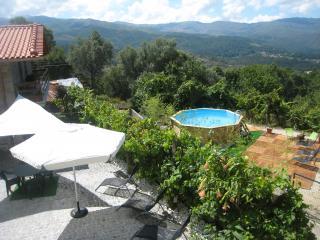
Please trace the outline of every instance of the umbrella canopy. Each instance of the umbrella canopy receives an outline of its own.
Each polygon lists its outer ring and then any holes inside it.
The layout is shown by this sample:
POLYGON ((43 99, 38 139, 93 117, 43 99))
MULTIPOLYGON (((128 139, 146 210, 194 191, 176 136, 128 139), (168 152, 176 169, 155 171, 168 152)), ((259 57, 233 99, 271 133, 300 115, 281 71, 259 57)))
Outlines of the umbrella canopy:
POLYGON ((33 134, 46 131, 65 127, 65 123, 64 123, 53 115, 46 111, 42 107, 35 103, 19 95, 14 102, 4 113, 0 115, 0 136, 24 135, 29 134, 33 134))
POLYGON ((79 200, 77 190, 75 166, 107 161, 117 153, 125 140, 125 134, 120 132, 116 132, 84 124, 66 124, 69 128, 69 130, 58 130, 51 132, 44 132, 35 134, 34 136, 10 149, 11 152, 14 157, 21 160, 34 167, 40 169, 53 170, 57 170, 65 168, 73 167, 74 182, 75 188, 75 194, 77 207, 71 211, 71 216, 75 218, 85 217, 89 211, 85 208, 80 208, 79 200))
POLYGON ((83 165, 100 162, 107 162, 111 157, 115 156, 125 140, 125 134, 100 128, 85 124, 73 124, 69 131, 60 131, 41 133, 35 135, 29 139, 21 143, 10 149, 13 156, 18 159, 23 161, 32 166, 39 169, 54 170, 83 165))

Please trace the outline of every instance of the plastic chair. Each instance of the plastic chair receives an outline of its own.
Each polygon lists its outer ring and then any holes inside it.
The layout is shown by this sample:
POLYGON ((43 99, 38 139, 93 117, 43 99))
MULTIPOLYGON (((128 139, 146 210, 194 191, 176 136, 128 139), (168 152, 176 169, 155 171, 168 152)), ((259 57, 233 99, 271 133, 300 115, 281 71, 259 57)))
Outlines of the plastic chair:
POLYGON ((285 132, 288 139, 292 139, 294 136, 294 132, 293 128, 285 128, 285 132))
POLYGON ((312 144, 316 143, 317 140, 319 136, 318 133, 314 132, 312 132, 309 136, 305 137, 310 141, 314 143, 312 144))

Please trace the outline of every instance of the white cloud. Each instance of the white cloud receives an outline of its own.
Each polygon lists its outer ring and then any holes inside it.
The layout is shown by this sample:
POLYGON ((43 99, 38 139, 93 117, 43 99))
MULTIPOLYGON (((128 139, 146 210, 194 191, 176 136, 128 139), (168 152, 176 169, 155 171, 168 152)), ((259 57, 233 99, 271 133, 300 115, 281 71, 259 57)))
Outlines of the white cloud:
POLYGON ((264 21, 268 21, 276 19, 279 17, 302 16, 308 16, 308 12, 315 9, 320 9, 320 0, 181 0, 177 1, 165 0, 53 0, 10 0, 0 0, 0 17, 11 17, 21 15, 44 15, 56 17, 73 18, 91 18, 109 21, 125 21, 135 23, 163 23, 181 21, 195 21, 210 22, 222 19, 227 20, 247 22, 264 21))
POLYGON ((256 16, 248 21, 245 22, 249 22, 252 23, 259 22, 266 22, 276 20, 282 18, 282 16, 280 15, 266 15, 260 14, 256 16))
POLYGON ((293 11, 300 13, 306 13, 313 5, 314 4, 310 1, 311 2, 303 2, 299 4, 297 4, 293 7, 293 11))
POLYGON ((263 0, 250 0, 248 1, 247 2, 248 6, 250 6, 254 8, 256 10, 262 9, 261 8, 263 4, 263 0))
POLYGON ((173 7, 168 0, 159 0, 157 1, 143 0, 141 1, 137 1, 132 4, 128 7, 128 11, 126 15, 122 17, 122 21, 123 20, 135 23, 161 23, 181 21, 197 20, 200 21, 209 22, 213 21, 217 19, 217 17, 208 15, 204 10, 211 7, 214 1, 210 0, 182 0, 181 5, 177 8, 173 7))
POLYGON ((290 12, 294 13, 298 13, 303 14, 310 10, 313 7, 320 7, 320 0, 265 0, 264 4, 263 5, 267 7, 277 7, 282 11, 290 12))
POLYGON ((244 1, 240 0, 224 0, 223 3, 223 16, 228 19, 236 19, 240 17, 242 12, 245 10, 245 5, 244 1))

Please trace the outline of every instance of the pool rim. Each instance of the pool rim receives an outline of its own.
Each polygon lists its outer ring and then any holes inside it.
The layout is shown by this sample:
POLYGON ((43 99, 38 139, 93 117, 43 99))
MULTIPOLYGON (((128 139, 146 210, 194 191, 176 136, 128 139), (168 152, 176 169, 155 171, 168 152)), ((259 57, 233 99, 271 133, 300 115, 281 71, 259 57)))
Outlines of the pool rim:
POLYGON ((224 127, 227 127, 239 125, 243 117, 242 115, 226 109, 212 108, 195 108, 191 109, 181 110, 176 113, 170 117, 171 120, 176 123, 180 125, 180 126, 196 128, 208 129, 212 129, 224 127), (183 124, 174 117, 181 113, 186 111, 203 110, 201 109, 208 110, 221 110, 226 111, 230 113, 236 114, 236 115, 240 116, 238 121, 233 124, 228 124, 212 127, 197 126, 193 125, 183 124))

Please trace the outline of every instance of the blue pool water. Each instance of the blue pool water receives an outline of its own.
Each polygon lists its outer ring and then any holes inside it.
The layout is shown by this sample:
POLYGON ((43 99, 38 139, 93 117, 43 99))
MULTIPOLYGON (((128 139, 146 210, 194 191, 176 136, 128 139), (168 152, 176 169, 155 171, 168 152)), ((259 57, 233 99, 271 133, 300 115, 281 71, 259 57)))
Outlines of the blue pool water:
POLYGON ((240 119, 240 115, 227 110, 219 109, 193 109, 189 110, 186 110, 179 113, 173 116, 173 118, 180 122, 181 124, 186 125, 200 127, 209 127, 207 128, 213 127, 211 128, 218 127, 228 125, 232 125, 236 124, 239 120, 240 119))

